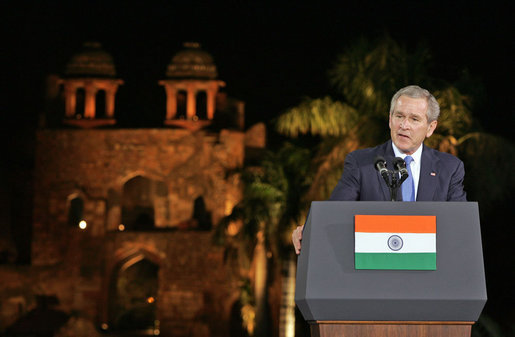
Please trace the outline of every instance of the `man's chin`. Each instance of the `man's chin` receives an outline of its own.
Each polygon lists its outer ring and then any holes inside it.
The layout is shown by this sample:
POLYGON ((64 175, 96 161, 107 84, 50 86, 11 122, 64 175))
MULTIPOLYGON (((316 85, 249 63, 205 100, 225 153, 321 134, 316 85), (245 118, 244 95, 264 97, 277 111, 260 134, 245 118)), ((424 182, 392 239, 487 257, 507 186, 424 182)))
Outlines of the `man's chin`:
POLYGON ((409 144, 408 139, 398 137, 394 140, 394 144, 401 150, 403 150, 409 147, 409 144))
POLYGON ((410 143, 397 140, 394 143, 399 150, 404 153, 409 153, 412 151, 412 147, 410 143))

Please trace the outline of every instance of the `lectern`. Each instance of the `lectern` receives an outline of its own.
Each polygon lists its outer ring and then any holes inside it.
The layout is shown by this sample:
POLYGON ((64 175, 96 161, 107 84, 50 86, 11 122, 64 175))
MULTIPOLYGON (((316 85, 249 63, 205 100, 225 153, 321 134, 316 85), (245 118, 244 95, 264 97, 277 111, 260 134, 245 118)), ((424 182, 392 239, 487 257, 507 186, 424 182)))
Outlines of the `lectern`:
MULTIPOLYGON (((298 259, 295 300, 303 316, 310 324, 312 336, 353 336, 419 336, 470 336, 472 324, 477 320, 487 300, 478 209, 477 202, 361 202, 324 201, 313 203, 304 229, 301 252, 298 259), (435 265, 426 269, 408 266, 403 269, 380 269, 374 266, 369 269, 356 269, 356 217, 370 215, 393 216, 426 216, 436 220, 436 233, 433 237, 436 254, 435 265)), ((398 253, 403 253, 401 238, 405 237, 405 247, 409 247, 409 241, 404 235, 393 235, 388 238, 391 249, 398 253)))

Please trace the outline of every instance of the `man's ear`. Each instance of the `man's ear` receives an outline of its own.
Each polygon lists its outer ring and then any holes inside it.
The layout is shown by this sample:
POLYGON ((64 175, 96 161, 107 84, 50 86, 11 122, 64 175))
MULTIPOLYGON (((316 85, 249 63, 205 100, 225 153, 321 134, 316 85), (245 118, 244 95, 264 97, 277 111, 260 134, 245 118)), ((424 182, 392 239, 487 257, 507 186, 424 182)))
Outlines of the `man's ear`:
POLYGON ((429 138, 433 133, 436 128, 437 124, 437 121, 435 120, 430 123, 429 124, 428 129, 426 135, 427 138, 429 138))

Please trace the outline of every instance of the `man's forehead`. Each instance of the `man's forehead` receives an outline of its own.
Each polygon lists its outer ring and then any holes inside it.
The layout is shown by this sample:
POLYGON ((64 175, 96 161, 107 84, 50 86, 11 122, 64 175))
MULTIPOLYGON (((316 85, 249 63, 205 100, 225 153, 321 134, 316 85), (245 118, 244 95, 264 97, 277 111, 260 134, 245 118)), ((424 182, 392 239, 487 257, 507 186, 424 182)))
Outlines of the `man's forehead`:
POLYGON ((415 108, 422 109, 425 111, 428 105, 427 100, 424 98, 414 98, 402 95, 398 98, 396 108, 410 107, 415 108))

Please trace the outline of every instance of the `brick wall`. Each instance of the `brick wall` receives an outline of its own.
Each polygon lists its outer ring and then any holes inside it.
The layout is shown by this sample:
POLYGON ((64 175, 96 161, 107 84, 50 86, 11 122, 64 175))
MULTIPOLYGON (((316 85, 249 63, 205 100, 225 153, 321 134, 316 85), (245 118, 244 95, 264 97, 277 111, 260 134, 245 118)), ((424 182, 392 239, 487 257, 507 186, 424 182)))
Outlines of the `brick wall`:
MULTIPOLYGON (((31 272, 15 274, 25 280, 18 285, 30 289, 23 299, 36 294, 56 295, 60 301, 59 309, 67 312, 78 311, 83 316, 100 325, 109 321, 109 303, 112 299, 111 284, 121 264, 133 257, 147 258, 159 266, 157 306, 157 318, 160 322, 161 335, 188 336, 194 331, 209 331, 210 336, 223 336, 227 334, 231 306, 238 298, 239 288, 238 281, 224 263, 222 248, 212 245, 212 230, 200 231, 191 220, 195 198, 202 197, 214 226, 241 198, 240 175, 231 171, 244 165, 245 137, 243 132, 224 130, 218 133, 198 132, 176 129, 69 129, 65 130, 41 130, 37 135, 34 205, 34 217, 31 272), (137 176, 146 177, 160 187, 153 200, 156 230, 140 232, 123 232, 118 230, 121 219, 124 183, 137 176), (84 230, 68 225, 69 200, 80 197, 84 201, 83 216, 89 226, 84 230), (33 273, 38 268, 45 272, 33 273)), ((16 303, 2 288, 0 292, 16 303)))

